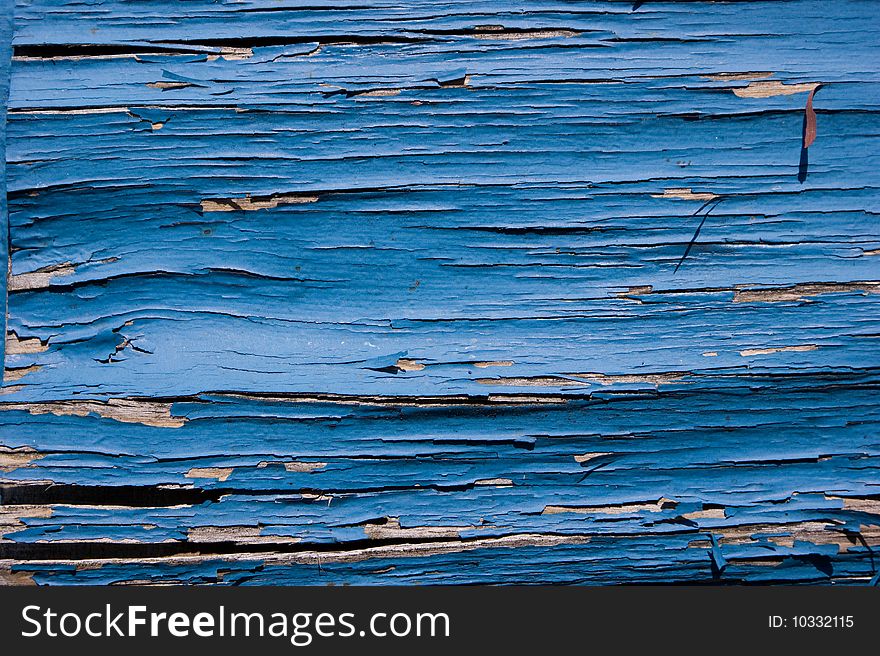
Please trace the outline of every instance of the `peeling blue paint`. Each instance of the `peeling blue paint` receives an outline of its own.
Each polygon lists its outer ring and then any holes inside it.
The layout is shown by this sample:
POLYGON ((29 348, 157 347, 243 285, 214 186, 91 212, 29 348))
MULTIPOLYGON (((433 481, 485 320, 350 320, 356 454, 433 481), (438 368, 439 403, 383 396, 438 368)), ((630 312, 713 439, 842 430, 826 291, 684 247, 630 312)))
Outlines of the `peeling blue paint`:
POLYGON ((221 2, 17 0, 10 78, 6 134, 9 268, 4 392, 0 401, 0 581, 52 584, 167 582, 242 584, 410 583, 876 583, 880 540, 880 460, 877 347, 880 274, 878 115, 880 86, 873 2, 712 2, 590 2, 395 4, 221 2), (806 98, 816 86, 817 138, 810 146, 809 176, 798 181, 806 98))

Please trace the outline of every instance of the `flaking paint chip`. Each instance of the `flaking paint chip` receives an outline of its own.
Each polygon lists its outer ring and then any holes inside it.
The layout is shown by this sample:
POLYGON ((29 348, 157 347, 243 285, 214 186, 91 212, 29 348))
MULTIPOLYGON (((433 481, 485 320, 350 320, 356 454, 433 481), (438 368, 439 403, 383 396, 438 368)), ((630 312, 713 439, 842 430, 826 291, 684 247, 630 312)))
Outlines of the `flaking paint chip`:
POLYGON ((737 87, 730 90, 739 98, 764 98, 808 92, 813 91, 818 85, 816 82, 787 84, 780 81, 771 81, 755 81, 744 87, 737 87))
POLYGON ((191 468, 185 475, 186 478, 195 479, 215 479, 221 482, 225 482, 233 472, 233 468, 207 467, 203 468, 191 468))
POLYGON ((742 350, 738 353, 743 357, 747 357, 759 355, 767 355, 785 352, 805 352, 817 350, 819 346, 812 344, 808 345, 803 345, 779 347, 761 348, 755 348, 742 350))
POLYGON ((695 192, 690 188, 666 188, 662 194, 652 194, 651 198, 657 198, 687 200, 700 201, 710 201, 719 197, 711 192, 695 192))

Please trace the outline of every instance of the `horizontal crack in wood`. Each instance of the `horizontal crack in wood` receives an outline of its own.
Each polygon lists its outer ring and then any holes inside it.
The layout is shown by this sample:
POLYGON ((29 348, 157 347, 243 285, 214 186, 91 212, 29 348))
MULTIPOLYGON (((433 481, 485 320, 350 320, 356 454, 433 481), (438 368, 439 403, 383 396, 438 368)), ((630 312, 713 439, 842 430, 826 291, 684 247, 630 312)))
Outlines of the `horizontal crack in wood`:
POLYGON ((837 283, 830 282, 804 283, 782 287, 748 288, 735 288, 733 301, 737 303, 754 302, 779 302, 802 301, 815 296, 834 293, 849 293, 858 292, 864 294, 880 294, 880 282, 876 281, 837 283))
POLYGON ((591 505, 573 506, 551 505, 546 506, 541 514, 559 514, 568 513, 606 515, 616 515, 645 512, 659 512, 677 507, 678 503, 671 499, 662 497, 656 501, 650 502, 635 502, 612 505, 591 505))

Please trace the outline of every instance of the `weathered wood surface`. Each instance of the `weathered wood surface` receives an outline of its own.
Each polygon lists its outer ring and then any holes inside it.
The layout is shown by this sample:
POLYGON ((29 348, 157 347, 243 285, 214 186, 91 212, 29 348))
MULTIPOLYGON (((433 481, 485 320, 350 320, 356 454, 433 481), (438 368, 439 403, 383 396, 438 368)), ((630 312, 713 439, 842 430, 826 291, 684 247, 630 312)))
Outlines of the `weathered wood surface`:
POLYGON ((18 0, 14 13, 6 159, 10 261, 4 386, 0 404, 0 576, 8 583, 389 583, 878 582, 880 559, 880 456, 877 347, 880 282, 877 211, 880 84, 877 4, 869 1, 633 2, 382 2, 18 0), (807 95, 821 84, 813 99, 817 132, 799 182, 807 95))

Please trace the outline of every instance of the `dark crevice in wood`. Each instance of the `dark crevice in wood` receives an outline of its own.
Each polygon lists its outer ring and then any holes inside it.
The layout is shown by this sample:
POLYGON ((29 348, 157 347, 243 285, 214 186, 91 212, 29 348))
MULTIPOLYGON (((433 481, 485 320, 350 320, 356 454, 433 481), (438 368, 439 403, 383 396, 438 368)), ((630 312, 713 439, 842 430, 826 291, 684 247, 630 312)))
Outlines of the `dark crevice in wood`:
MULTIPOLYGON (((112 507, 149 507, 190 506, 219 501, 221 497, 228 495, 249 496, 273 496, 298 497, 302 495, 348 495, 408 491, 465 492, 479 487, 476 482, 438 484, 426 483, 411 485, 392 485, 343 488, 322 488, 310 487, 288 488, 255 488, 219 487, 201 488, 170 485, 114 486, 43 483, 0 484, 0 506, 25 505, 107 506, 112 507)), ((534 443, 523 440, 440 440, 441 444, 494 445, 506 445, 530 450, 534 448, 534 443)))
POLYGON ((191 543, 187 541, 151 543, 69 542, 40 543, 8 542, 0 543, 0 559, 25 560, 60 560, 154 558, 194 555, 227 555, 245 553, 258 553, 337 552, 376 547, 410 544, 464 542, 468 540, 453 540, 449 538, 409 538, 362 539, 344 542, 310 543, 292 543, 288 542, 243 544, 233 542, 191 543))
POLYGON ((64 57, 87 57, 121 55, 157 54, 157 50, 167 54, 212 54, 201 49, 205 47, 230 48, 246 48, 280 46, 308 43, 319 43, 323 45, 342 44, 367 45, 418 43, 433 39, 396 36, 372 36, 339 34, 331 36, 306 35, 300 36, 276 36, 227 38, 211 38, 192 40, 170 41, 152 41, 147 44, 76 44, 54 43, 14 45, 14 53, 15 57, 47 58, 64 57))
MULTIPOLYGON (((399 538, 368 538, 339 542, 281 542, 245 544, 228 541, 208 543, 193 543, 184 541, 148 543, 76 542, 44 542, 36 543, 14 542, 0 542, 0 558, 23 561, 36 560, 142 559, 181 556, 217 556, 241 554, 244 558, 249 554, 274 553, 332 553, 343 554, 354 551, 401 545, 426 545, 434 544, 446 547, 451 544, 465 545, 485 541, 485 537, 452 538, 448 537, 403 537, 399 538)), ((558 537, 553 533, 542 533, 546 537, 558 537)))
POLYGON ((40 483, 36 484, 0 484, 0 505, 37 505, 46 504, 148 507, 164 507, 182 505, 192 505, 216 501, 225 493, 221 490, 158 485, 148 486, 94 486, 69 484, 40 483))

